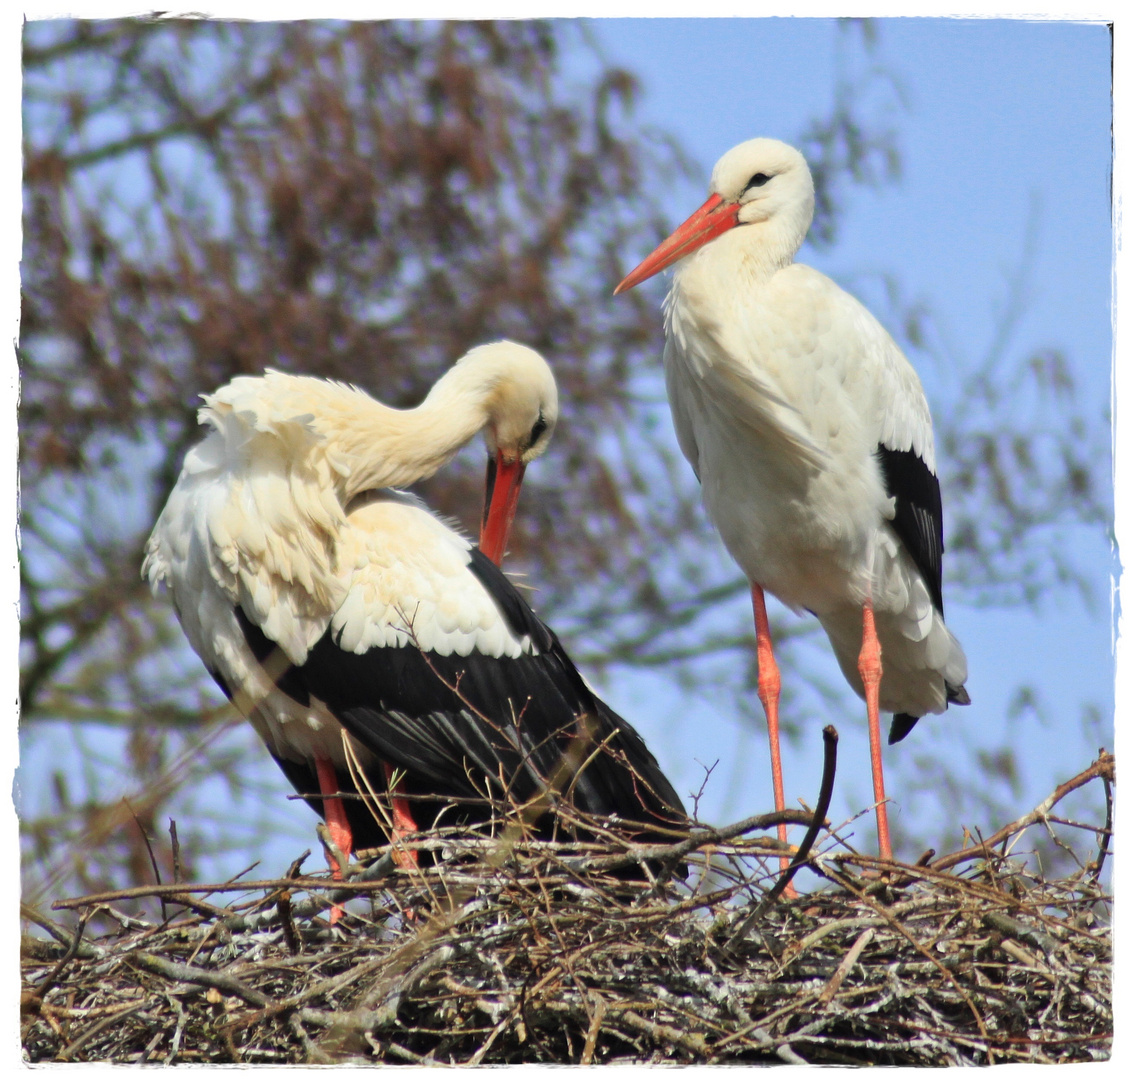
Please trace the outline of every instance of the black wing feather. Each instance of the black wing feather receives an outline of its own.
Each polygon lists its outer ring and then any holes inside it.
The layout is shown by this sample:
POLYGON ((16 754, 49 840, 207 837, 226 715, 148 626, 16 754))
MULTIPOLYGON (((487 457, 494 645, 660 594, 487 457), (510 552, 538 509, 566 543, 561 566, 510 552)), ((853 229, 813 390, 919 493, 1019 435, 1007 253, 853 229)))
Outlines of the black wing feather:
POLYGON ((877 454, 886 490, 896 501, 895 516, 890 524, 910 555, 925 581, 937 611, 943 614, 942 580, 943 534, 943 515, 939 481, 923 460, 912 450, 895 450, 880 444, 877 454))
POLYGON ((437 794, 470 799, 484 794, 487 785, 499 795, 501 782, 511 798, 522 803, 541 793, 548 784, 561 791, 573 780, 573 803, 584 812, 641 821, 644 814, 671 818, 683 814, 682 803, 636 732, 590 693, 556 640, 547 652, 510 658, 472 654, 466 657, 426 653, 412 645, 374 649, 362 654, 346 653, 328 635, 313 648, 301 674, 310 693, 321 700, 360 743, 437 794), (580 764, 607 738, 606 749, 596 754, 579 774, 561 775, 564 762, 580 764))
MULTIPOLYGON (((516 637, 530 637, 535 651, 515 657, 441 655, 412 645, 375 647, 362 654, 344 652, 330 630, 313 646, 304 665, 274 673, 278 687, 304 706, 317 697, 364 747, 405 773, 405 794, 474 800, 491 790, 522 803, 542 793, 547 783, 560 793, 569 787, 574 806, 587 813, 640 822, 677 822, 686 818, 681 800, 636 731, 591 692, 552 631, 533 612, 508 578, 477 549, 472 549, 469 569, 483 584, 516 637)), ((264 663, 279 648, 238 609, 236 614, 252 652, 264 663)), ((313 769, 279 762, 300 795, 318 791, 313 769)))

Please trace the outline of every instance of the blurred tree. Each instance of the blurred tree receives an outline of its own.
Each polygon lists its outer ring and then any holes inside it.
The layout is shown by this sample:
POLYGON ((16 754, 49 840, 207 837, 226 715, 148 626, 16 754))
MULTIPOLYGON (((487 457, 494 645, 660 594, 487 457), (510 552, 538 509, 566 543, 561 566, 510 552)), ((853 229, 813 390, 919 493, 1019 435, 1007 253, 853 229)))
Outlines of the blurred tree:
MULTIPOLYGON (((673 140, 633 124, 634 76, 605 64, 575 23, 561 22, 230 24, 202 21, 31 22, 24 28, 24 232, 20 426, 23 544, 21 686, 25 762, 23 816, 30 898, 65 888, 90 888, 151 872, 142 832, 153 835, 176 806, 185 863, 221 846, 250 851, 277 819, 279 802, 234 816, 229 806, 259 806, 241 762, 260 747, 234 720, 181 636, 167 601, 153 601, 139 579, 142 545, 197 432, 196 399, 237 374, 272 367, 353 381, 391 404, 414 405, 445 368, 471 345, 506 335, 543 351, 558 374, 566 413, 549 458, 532 473, 511 549, 539 588, 538 605, 582 663, 663 667, 685 685, 718 685, 745 715, 758 715, 746 583, 725 563, 706 570, 700 551, 710 541, 694 482, 673 444, 660 376, 661 322, 645 297, 609 298, 631 252, 645 252, 667 229, 654 194, 689 165, 673 140), (568 81, 562 60, 569 50, 589 56, 595 73, 568 81)), ((1061 522, 1106 520, 1097 449, 1086 439, 1065 366, 1055 354, 1011 365, 999 350, 964 384, 980 407, 937 420, 951 485, 963 493, 949 513, 953 573, 979 589, 1025 597, 1051 574, 1073 573, 1030 540, 1027 559, 1011 558, 1020 538, 1061 522), (1003 432, 995 417, 1002 394, 1053 392, 1064 431, 1003 432)), ((881 182, 897 173, 896 136, 860 115, 857 81, 837 87, 836 107, 801 136, 820 188, 814 242, 831 243, 846 182, 881 182)), ((473 526, 479 501, 480 468, 467 454, 420 491, 435 508, 473 526)), ((782 630, 789 646, 811 629, 795 622, 782 630)))
MULTIPOLYGON (((571 417, 557 440, 555 462, 535 476, 512 548, 566 594, 572 579, 615 578, 640 586, 665 519, 640 520, 624 507, 602 442, 634 409, 629 375, 635 355, 655 351, 660 331, 651 312, 607 302, 624 251, 662 228, 641 178, 670 176, 683 162, 673 147, 624 133, 635 80, 623 71, 602 68, 587 85, 570 89, 558 69, 564 46, 586 47, 570 24, 506 23, 238 24, 142 21, 33 23, 25 29, 25 244, 20 409, 23 563, 22 704, 26 751, 49 721, 56 746, 75 744, 73 754, 53 753, 53 805, 24 815, 25 834, 47 877, 112 878, 139 855, 137 827, 153 833, 171 796, 217 774, 242 784, 231 742, 207 726, 228 716, 176 627, 168 603, 152 601, 137 576, 143 542, 197 432, 197 395, 267 365, 357 382, 391 404, 411 404, 471 344, 506 336, 532 344, 553 361, 571 417), (107 757, 141 793, 119 808, 93 745, 114 745, 107 757)), ((478 505, 481 471, 464 459, 422 490, 433 506, 473 524, 478 505)), ((627 477, 639 492, 659 451, 655 444, 627 477)), ((202 850, 204 832, 182 829, 185 853, 202 850)), ((691 516, 694 493, 667 526, 691 516)))

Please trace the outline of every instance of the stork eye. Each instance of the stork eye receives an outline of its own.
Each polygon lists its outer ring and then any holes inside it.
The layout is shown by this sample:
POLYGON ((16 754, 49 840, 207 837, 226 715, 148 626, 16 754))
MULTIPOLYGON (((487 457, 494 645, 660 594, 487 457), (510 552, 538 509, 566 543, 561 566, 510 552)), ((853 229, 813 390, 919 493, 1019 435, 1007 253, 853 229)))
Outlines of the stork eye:
POLYGON ((753 188, 761 187, 769 181, 771 177, 761 172, 752 176, 744 189, 744 192, 753 188))
POLYGON ((547 429, 547 423, 541 411, 531 431, 529 446, 533 446, 547 429))

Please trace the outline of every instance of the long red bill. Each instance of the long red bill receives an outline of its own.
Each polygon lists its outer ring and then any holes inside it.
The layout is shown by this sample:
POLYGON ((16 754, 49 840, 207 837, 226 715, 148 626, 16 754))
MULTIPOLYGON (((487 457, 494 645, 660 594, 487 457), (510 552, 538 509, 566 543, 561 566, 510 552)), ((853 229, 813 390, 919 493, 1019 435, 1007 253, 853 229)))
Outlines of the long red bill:
POLYGON ((719 194, 714 194, 641 263, 622 280, 614 291, 614 296, 622 293, 653 276, 737 224, 740 207, 738 203, 725 203, 719 194))
POLYGON ((522 482, 526 466, 521 461, 507 462, 498 454, 494 457, 489 457, 487 474, 484 509, 480 537, 480 550, 499 566, 507 548, 510 532, 516 511, 522 482))

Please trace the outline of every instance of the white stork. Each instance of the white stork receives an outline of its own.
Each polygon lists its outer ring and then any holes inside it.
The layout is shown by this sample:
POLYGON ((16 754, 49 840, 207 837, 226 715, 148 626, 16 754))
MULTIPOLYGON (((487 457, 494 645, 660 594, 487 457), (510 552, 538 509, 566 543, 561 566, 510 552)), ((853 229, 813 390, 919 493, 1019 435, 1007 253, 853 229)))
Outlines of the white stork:
POLYGON ((558 416, 557 391, 550 369, 537 353, 509 341, 473 349, 440 380, 418 408, 400 411, 382 405, 358 389, 318 379, 270 372, 263 377, 239 377, 206 399, 199 420, 213 429, 190 454, 149 540, 143 571, 155 589, 165 581, 187 638, 219 684, 253 725, 293 785, 327 821, 335 844, 347 857, 353 846, 385 843, 385 836, 360 800, 337 797, 358 792, 343 743, 348 738, 365 786, 375 786, 380 763, 394 804, 393 837, 417 830, 407 799, 419 796, 471 799, 489 792, 524 801, 589 739, 605 746, 572 780, 573 802, 581 810, 639 821, 683 812, 678 798, 636 733, 592 694, 558 643, 489 558, 502 556, 524 466, 545 449, 558 416), (483 552, 428 512, 416 498, 390 489, 431 475, 482 429, 491 451, 483 552))
POLYGON ((618 294, 680 260, 665 305, 664 369, 678 443, 700 481, 707 513, 752 585, 761 699, 768 717, 776 808, 784 806, 778 735, 779 676, 772 649, 763 595, 765 588, 793 610, 813 612, 826 630, 846 680, 867 703, 880 854, 891 859, 880 746, 879 708, 895 712, 888 741, 901 740, 921 716, 967 702, 965 653, 943 621, 942 580, 943 527, 930 412, 918 377, 891 337, 863 305, 820 272, 793 261, 813 218, 814 188, 807 162, 796 149, 773 139, 753 139, 731 149, 715 164, 707 201, 616 287, 618 294))

